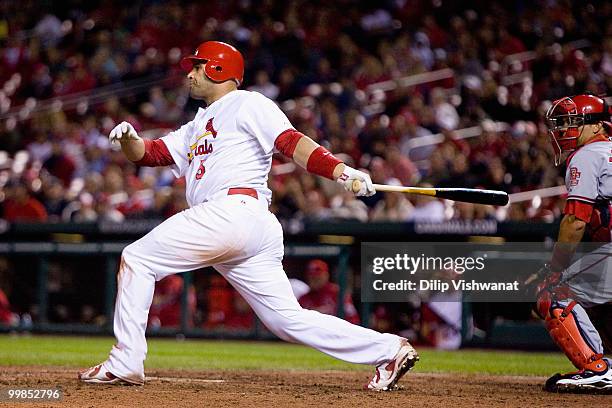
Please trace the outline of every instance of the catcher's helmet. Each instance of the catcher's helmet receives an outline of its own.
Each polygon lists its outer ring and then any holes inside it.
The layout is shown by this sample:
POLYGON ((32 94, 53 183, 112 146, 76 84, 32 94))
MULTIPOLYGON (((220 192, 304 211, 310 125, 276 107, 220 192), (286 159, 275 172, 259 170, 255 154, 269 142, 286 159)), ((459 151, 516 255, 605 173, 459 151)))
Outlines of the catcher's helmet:
POLYGON ((612 127, 610 120, 610 113, 608 105, 604 99, 594 95, 588 94, 581 94, 574 96, 561 98, 554 101, 545 116, 549 131, 549 135, 555 155, 555 164, 559 165, 562 152, 570 152, 577 149, 578 139, 581 135, 582 131, 582 126, 588 124, 596 124, 602 122, 608 133, 612 127))
POLYGON ((224 82, 228 80, 235 80, 239 86, 243 82, 244 68, 244 60, 240 52, 234 47, 226 43, 215 41, 208 41, 199 45, 194 54, 186 56, 182 59, 180 64, 183 69, 190 72, 195 61, 204 63, 205 74, 211 80, 215 82, 224 82))

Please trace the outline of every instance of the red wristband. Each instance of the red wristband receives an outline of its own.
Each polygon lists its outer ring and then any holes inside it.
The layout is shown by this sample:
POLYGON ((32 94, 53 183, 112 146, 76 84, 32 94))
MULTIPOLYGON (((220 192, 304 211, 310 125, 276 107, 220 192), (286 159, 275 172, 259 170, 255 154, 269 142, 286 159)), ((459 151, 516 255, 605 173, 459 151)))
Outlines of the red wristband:
POLYGON ((342 163, 342 161, 333 156, 328 150, 321 146, 320 146, 312 152, 307 161, 307 171, 311 172, 311 173, 325 177, 331 180, 334 180, 333 173, 337 165, 342 163))

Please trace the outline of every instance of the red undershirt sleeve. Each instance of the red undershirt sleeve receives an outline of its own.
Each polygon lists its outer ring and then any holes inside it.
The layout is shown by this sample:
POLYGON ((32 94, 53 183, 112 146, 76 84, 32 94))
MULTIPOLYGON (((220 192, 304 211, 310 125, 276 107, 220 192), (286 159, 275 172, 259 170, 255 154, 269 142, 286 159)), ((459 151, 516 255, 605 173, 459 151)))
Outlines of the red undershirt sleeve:
POLYGON ((280 134, 276 139, 274 145, 277 150, 287 157, 292 158, 299 140, 304 136, 301 132, 299 132, 293 129, 287 129, 280 134))
POLYGON ((593 204, 582 201, 574 200, 567 200, 564 208, 563 213, 567 215, 573 215, 577 218, 587 223, 590 221, 593 210, 593 204))
POLYGON ((141 160, 134 162, 136 165, 153 167, 162 166, 167 166, 175 163, 165 143, 160 139, 153 140, 143 139, 145 146, 145 154, 141 160))

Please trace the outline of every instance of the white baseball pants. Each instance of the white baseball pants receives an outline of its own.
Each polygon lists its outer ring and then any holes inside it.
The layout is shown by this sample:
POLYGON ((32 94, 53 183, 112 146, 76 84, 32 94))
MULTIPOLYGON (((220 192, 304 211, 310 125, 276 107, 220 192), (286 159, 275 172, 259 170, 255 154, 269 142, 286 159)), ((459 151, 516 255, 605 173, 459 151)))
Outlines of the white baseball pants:
POLYGON ((266 200, 243 195, 224 196, 196 206, 172 216, 145 236, 124 249, 118 277, 118 287, 114 318, 114 331, 117 341, 105 363, 106 368, 119 377, 141 383, 144 379, 144 362, 147 351, 145 332, 149 310, 153 297, 155 281, 173 274, 211 266, 221 273, 249 304, 264 324, 275 334, 282 339, 307 345, 336 358, 354 363, 377 365, 392 360, 398 352, 400 337, 390 334, 384 334, 349 323, 336 317, 301 308, 293 294, 289 281, 282 267, 283 247, 282 228, 273 214, 268 211, 266 200))

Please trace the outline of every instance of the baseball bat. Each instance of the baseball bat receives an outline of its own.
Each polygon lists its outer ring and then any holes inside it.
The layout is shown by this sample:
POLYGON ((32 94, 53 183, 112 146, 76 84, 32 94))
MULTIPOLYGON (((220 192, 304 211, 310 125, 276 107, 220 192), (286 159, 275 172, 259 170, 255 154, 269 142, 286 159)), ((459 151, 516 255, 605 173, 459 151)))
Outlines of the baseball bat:
MULTIPOLYGON (((378 191, 387 192, 398 192, 403 193, 424 195, 456 201, 500 206, 504 206, 509 202, 509 197, 507 193, 502 191, 462 188, 427 188, 415 187, 395 186, 379 184, 373 184, 374 188, 378 191)), ((353 192, 358 192, 361 187, 361 182, 355 179, 352 183, 352 188, 353 192)))

